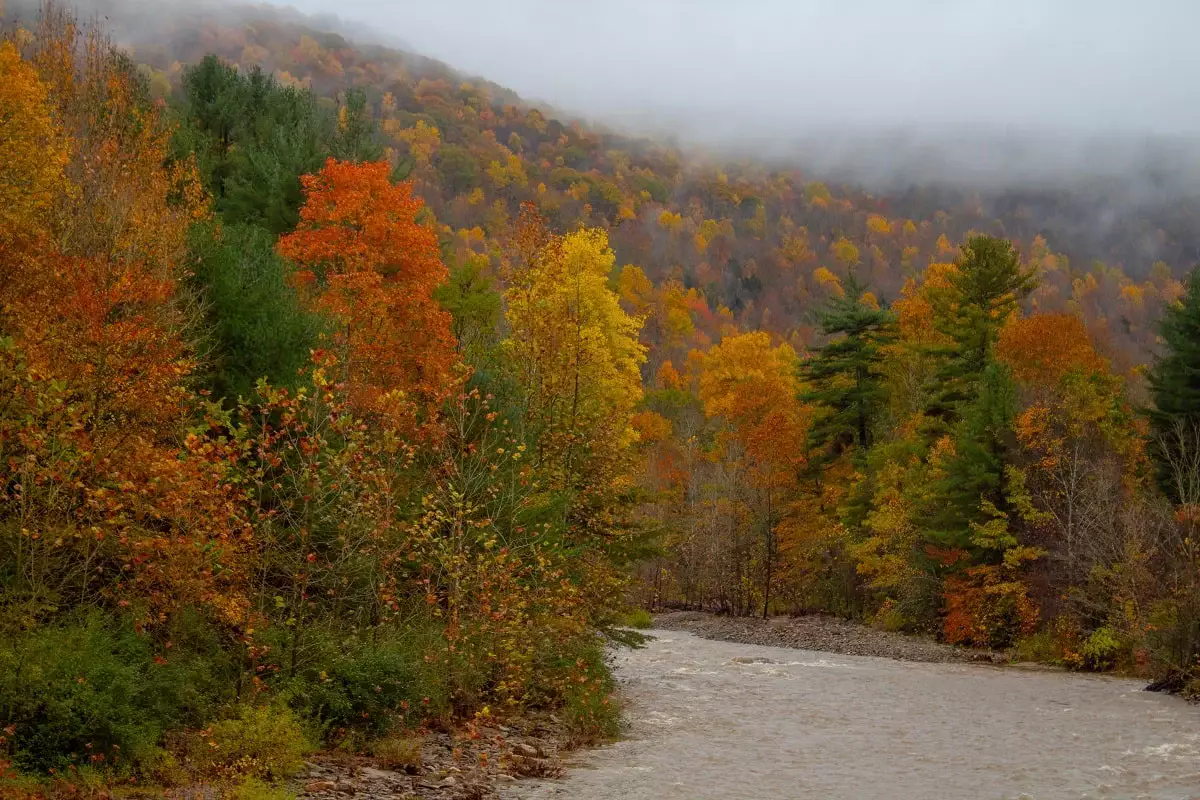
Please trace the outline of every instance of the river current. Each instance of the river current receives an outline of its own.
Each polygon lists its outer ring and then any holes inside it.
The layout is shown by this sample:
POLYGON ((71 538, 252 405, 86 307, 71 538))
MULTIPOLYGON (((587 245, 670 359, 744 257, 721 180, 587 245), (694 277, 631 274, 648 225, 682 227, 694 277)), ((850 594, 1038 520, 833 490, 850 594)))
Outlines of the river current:
POLYGON ((1151 798, 1155 800, 1200 800, 1200 707, 1173 697, 1142 691, 1143 682, 1117 678, 961 664, 914 663, 704 640, 683 632, 655 631, 646 648, 618 653, 617 666, 629 727, 622 741, 576 755, 563 781, 511 786, 505 798, 524 800, 561 797, 582 800, 1074 800, 1082 798, 1151 798))

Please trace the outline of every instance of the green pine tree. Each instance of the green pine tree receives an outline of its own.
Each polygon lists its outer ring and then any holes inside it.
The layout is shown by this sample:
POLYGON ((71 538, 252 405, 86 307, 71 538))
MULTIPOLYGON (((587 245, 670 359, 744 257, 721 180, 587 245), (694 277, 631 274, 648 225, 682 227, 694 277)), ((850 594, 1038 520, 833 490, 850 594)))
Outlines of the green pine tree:
POLYGON ((1189 276, 1186 295, 1179 304, 1166 309, 1160 324, 1160 335, 1163 341, 1163 353, 1155 360, 1147 379, 1154 406, 1146 411, 1151 425, 1150 450, 1161 489, 1176 503, 1200 503, 1200 470, 1187 468, 1200 452, 1200 269, 1189 276))
POLYGON ((370 112, 364 91, 360 88, 354 88, 344 94, 339 112, 337 129, 332 142, 332 155, 339 160, 359 162, 371 162, 380 160, 383 156, 384 149, 379 139, 378 127, 370 112))
POLYGON ((258 226, 202 224, 191 231, 190 242, 194 282, 206 305, 207 356, 201 376, 216 397, 232 402, 252 395, 258 378, 266 378, 273 386, 296 386, 298 372, 309 363, 310 350, 316 346, 322 320, 306 310, 288 278, 289 266, 275 251, 275 237, 258 226))
POLYGON ((973 398, 978 384, 993 359, 993 351, 1001 329, 1019 307, 1020 302, 1036 288, 1038 281, 1034 271, 1023 269, 1017 252, 1007 240, 986 236, 973 236, 965 245, 947 287, 933 293, 935 328, 950 340, 950 344, 936 349, 936 353, 942 360, 935 374, 936 385, 932 393, 932 402, 925 412, 932 418, 950 425, 959 417, 959 408, 973 398))
POLYGON ((814 422, 809 434, 809 444, 817 462, 834 457, 855 444, 863 454, 872 444, 874 424, 887 399, 882 368, 885 347, 896 339, 895 318, 889 310, 864 302, 865 288, 852 274, 846 282, 843 295, 831 298, 816 314, 823 335, 829 339, 801 366, 801 375, 810 388, 800 396, 803 401, 817 406, 823 411, 814 422))
POLYGON ((954 452, 945 464, 945 476, 935 484, 919 520, 930 541, 939 546, 965 549, 988 561, 997 555, 994 548, 982 547, 975 539, 979 528, 1006 514, 1010 504, 1005 495, 1005 472, 1016 404, 1014 383, 1010 371, 995 359, 995 346, 1002 328, 1017 311, 1021 301, 1037 287, 1035 271, 1023 269, 1017 252, 1009 241, 987 236, 974 236, 966 244, 947 287, 933 292, 934 325, 950 342, 933 350, 939 361, 926 412, 926 433, 931 443, 949 436, 954 452))
POLYGON ((351 133, 365 150, 363 109, 347 115, 349 133, 339 131, 333 111, 324 107, 310 91, 282 86, 271 76, 256 68, 244 73, 211 55, 184 72, 182 83, 182 105, 177 111, 181 123, 175 136, 176 152, 195 152, 200 171, 224 222, 255 224, 277 234, 292 230, 296 225, 303 200, 300 176, 318 171, 335 146, 350 147, 343 139, 351 133))
POLYGON ((989 561, 1002 553, 980 542, 977 533, 980 527, 1010 507, 1005 488, 1005 473, 1012 437, 1012 426, 1017 407, 1016 388, 1009 369, 1001 363, 992 360, 985 368, 972 399, 961 407, 961 416, 951 432, 954 450, 944 465, 944 474, 933 487, 933 497, 925 514, 924 525, 929 539, 940 546, 968 550, 989 561))

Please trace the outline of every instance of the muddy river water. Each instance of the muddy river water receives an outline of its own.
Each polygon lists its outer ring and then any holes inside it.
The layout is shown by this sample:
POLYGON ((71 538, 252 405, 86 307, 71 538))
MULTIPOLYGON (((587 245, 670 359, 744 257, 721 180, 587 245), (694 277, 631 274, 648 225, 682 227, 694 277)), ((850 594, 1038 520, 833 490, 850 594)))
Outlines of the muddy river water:
POLYGON ((575 756, 565 780, 513 786, 505 797, 520 800, 560 797, 576 800, 910 800, 1134 798, 1200 800, 1200 708, 1173 697, 1144 692, 1141 681, 974 665, 913 663, 712 641, 675 631, 653 631, 654 638, 645 648, 616 656, 630 726, 623 741, 575 756))

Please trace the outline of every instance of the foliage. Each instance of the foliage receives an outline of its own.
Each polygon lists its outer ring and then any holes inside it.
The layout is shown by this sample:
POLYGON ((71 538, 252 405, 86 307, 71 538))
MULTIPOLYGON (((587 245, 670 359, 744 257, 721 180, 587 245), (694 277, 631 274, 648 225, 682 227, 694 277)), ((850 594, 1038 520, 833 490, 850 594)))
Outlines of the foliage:
POLYGON ((455 356, 449 316, 432 297, 435 287, 447 277, 432 230, 417 221, 424 204, 411 196, 411 185, 390 183, 388 166, 383 163, 356 164, 329 160, 319 174, 303 178, 306 200, 297 229, 279 240, 279 252, 297 264, 296 280, 310 308, 330 321, 330 338, 356 408, 362 411, 427 417, 452 390, 455 356))
POLYGON ((653 627, 653 618, 648 611, 641 609, 636 609, 625 616, 624 623, 631 628, 643 630, 648 629, 653 627))
POLYGON ((604 653, 631 599, 748 614, 821 609, 977 646, 1010 647, 1089 669, 1143 669, 1180 688, 1196 684, 1200 643, 1195 347, 1200 283, 1179 284, 1169 263, 1142 265, 1146 229, 1158 230, 1155 249, 1178 266, 1187 248, 1179 225, 1120 219, 1101 253, 1072 236, 1068 206, 1048 208, 1068 253, 1052 253, 1026 205, 989 220, 979 202, 920 188, 886 199, 759 165, 719 165, 561 120, 499 88, 383 48, 360 49, 263 9, 231 28, 221 12, 186 31, 153 14, 133 58, 52 4, 29 24, 0 36, 0 619, 0 727, 21 770, 85 768, 102 777, 217 775, 241 795, 259 797, 297 765, 307 740, 411 760, 410 725, 497 709, 557 708, 583 741, 615 734, 620 718, 604 653), (1159 314, 1164 352, 1148 374, 1153 406, 1142 419, 1132 409, 1159 314))
POLYGON ((287 708, 242 706, 236 715, 216 722, 189 737, 189 746, 186 753, 188 767, 203 776, 240 775, 258 779, 277 780, 288 777, 301 769, 304 757, 310 748, 298 719, 287 708))
POLYGON ((35 772, 89 766, 124 774, 156 762, 160 737, 166 730, 204 724, 215 707, 229 696, 227 681, 232 665, 219 651, 198 651, 186 645, 168 652, 134 631, 129 621, 91 614, 79 620, 5 637, 0 648, 0 719, 10 731, 8 746, 18 767, 35 772))
POLYGON ((298 221, 302 197, 301 176, 316 171, 331 151, 335 135, 334 118, 320 108, 313 93, 283 85, 256 67, 244 73, 212 56, 185 70, 180 81, 182 100, 177 113, 182 122, 175 136, 175 150, 194 154, 219 213, 227 223, 258 225, 275 235, 293 229, 298 221))
POLYGON ((854 443, 864 453, 871 445, 873 429, 886 397, 881 366, 884 350, 894 339, 894 319, 890 313, 865 300, 866 290, 852 275, 841 295, 835 295, 817 312, 822 335, 832 338, 801 366, 803 377, 812 387, 804 396, 804 400, 830 409, 831 413, 817 417, 809 434, 810 446, 815 450, 830 449, 832 455, 854 443))
POLYGON ((40 79, 33 65, 23 60, 12 42, 4 41, 0 43, 0 123, 0 223, 0 246, 9 244, 10 237, 27 236, 43 228, 45 219, 54 207, 56 195, 66 190, 64 170, 67 163, 66 141, 62 131, 53 118, 48 102, 48 88, 40 79))
POLYGON ((1152 430, 1151 449, 1161 489, 1177 503, 1188 504, 1200 502, 1200 486, 1194 482, 1195 470, 1190 464, 1200 446, 1196 436, 1200 428, 1197 411, 1200 407, 1200 385, 1197 381, 1196 367, 1200 360, 1200 272, 1193 272, 1187 283, 1187 291, 1180 304, 1165 309, 1160 328, 1164 346, 1163 356, 1155 362, 1147 378, 1154 404, 1148 413, 1152 430))
POLYGON ((265 377, 273 386, 295 387, 309 360, 309 352, 317 345, 322 319, 304 307, 290 280, 291 269, 275 252, 275 238, 261 228, 238 224, 218 226, 210 223, 194 227, 190 237, 190 259, 194 266, 192 279, 206 305, 207 338, 212 343, 200 368, 214 394, 233 406, 239 398, 252 398, 258 380, 265 377))

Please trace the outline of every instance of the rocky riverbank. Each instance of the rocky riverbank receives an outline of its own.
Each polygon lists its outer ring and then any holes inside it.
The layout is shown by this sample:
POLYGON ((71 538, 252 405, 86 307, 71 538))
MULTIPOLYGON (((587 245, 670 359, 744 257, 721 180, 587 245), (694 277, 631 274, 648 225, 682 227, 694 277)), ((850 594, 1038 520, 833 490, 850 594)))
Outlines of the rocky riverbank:
POLYGON ((425 731, 414 742, 411 758, 393 757, 390 761, 332 753, 321 754, 308 763, 304 772, 293 781, 292 788, 299 800, 408 800, 483 800, 496 797, 498 788, 525 778, 556 778, 562 775, 561 755, 574 744, 558 716, 547 714, 512 720, 482 722, 451 732, 425 731))
POLYGON ((661 629, 685 631, 704 638, 738 643, 793 648, 849 655, 882 657, 905 661, 942 663, 963 662, 1004 663, 1006 659, 1003 654, 989 651, 967 649, 939 643, 928 638, 879 630, 830 616, 774 617, 769 619, 720 616, 699 612, 670 612, 654 616, 654 626, 661 629))

